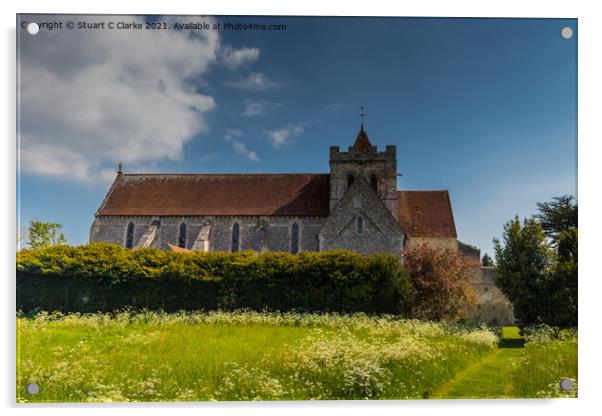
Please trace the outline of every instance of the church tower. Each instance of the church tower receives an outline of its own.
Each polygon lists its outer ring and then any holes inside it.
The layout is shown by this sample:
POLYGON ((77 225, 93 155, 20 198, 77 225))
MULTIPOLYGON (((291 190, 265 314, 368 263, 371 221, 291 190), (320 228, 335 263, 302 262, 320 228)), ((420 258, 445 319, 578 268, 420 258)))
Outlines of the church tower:
POLYGON ((353 146, 349 147, 347 152, 341 152, 339 146, 330 146, 330 212, 332 213, 337 205, 353 182, 360 178, 366 181, 395 218, 398 219, 396 146, 387 144, 385 152, 378 152, 377 147, 372 145, 367 133, 364 129, 362 121, 361 127, 353 146))

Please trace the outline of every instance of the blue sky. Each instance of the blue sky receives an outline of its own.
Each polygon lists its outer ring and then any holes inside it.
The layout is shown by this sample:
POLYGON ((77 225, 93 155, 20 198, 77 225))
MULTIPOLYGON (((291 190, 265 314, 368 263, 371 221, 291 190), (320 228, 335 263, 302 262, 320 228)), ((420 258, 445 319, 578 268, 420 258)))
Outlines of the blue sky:
MULTIPOLYGON (((20 30, 20 136, 21 140, 20 219, 25 226, 33 218, 62 223, 69 243, 86 243, 91 223, 120 161, 126 172, 328 172, 328 146, 351 146, 359 128, 358 108, 366 107, 365 127, 373 143, 383 149, 388 143, 397 145, 400 190, 449 189, 459 239, 492 254, 492 238, 501 234, 503 224, 514 216, 531 216, 537 203, 562 194, 576 195, 577 149, 576 122, 577 68, 577 22, 573 19, 321 18, 311 17, 247 17, 179 18, 162 18, 170 25, 174 20, 246 23, 287 24, 287 31, 215 31, 203 33, 149 31, 142 33, 42 31, 34 37, 20 30), (566 26, 573 28, 574 37, 565 40, 559 32, 566 26)), ((104 20, 100 17, 22 16, 27 21, 63 20, 104 20)))

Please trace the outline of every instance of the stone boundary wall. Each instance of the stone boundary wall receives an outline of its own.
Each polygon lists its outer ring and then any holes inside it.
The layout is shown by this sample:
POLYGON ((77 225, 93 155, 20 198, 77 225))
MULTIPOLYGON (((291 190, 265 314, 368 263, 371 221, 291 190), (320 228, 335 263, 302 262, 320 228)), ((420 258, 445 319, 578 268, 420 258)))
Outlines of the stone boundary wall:
POLYGON ((472 274, 471 279, 477 298, 477 304, 475 310, 471 313, 471 317, 476 319, 480 322, 489 324, 508 325, 514 324, 514 317, 512 304, 495 284, 495 270, 490 267, 480 267, 472 274))

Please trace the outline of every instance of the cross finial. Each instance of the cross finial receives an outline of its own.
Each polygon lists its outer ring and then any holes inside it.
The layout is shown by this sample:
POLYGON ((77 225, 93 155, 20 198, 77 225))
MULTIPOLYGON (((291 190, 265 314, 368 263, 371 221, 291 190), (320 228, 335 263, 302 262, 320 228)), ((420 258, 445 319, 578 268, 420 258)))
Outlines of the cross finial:
POLYGON ((360 117, 361 121, 361 131, 363 131, 363 123, 364 117, 367 117, 367 115, 364 110, 364 108, 362 105, 360 108, 360 113, 357 115, 360 117))
POLYGON ((122 173, 122 169, 123 167, 121 162, 120 164, 119 162, 118 167, 117 173, 120 174, 122 173))

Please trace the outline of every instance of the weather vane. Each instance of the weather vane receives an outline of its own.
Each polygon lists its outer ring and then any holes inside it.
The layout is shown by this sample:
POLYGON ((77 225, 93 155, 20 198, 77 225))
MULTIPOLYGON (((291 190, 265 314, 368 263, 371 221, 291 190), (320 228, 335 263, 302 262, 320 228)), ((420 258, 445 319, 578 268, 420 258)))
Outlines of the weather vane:
POLYGON ((361 121, 361 130, 363 130, 363 123, 364 117, 367 117, 367 113, 365 113, 364 108, 362 105, 360 108, 360 113, 357 115, 360 117, 361 121))

